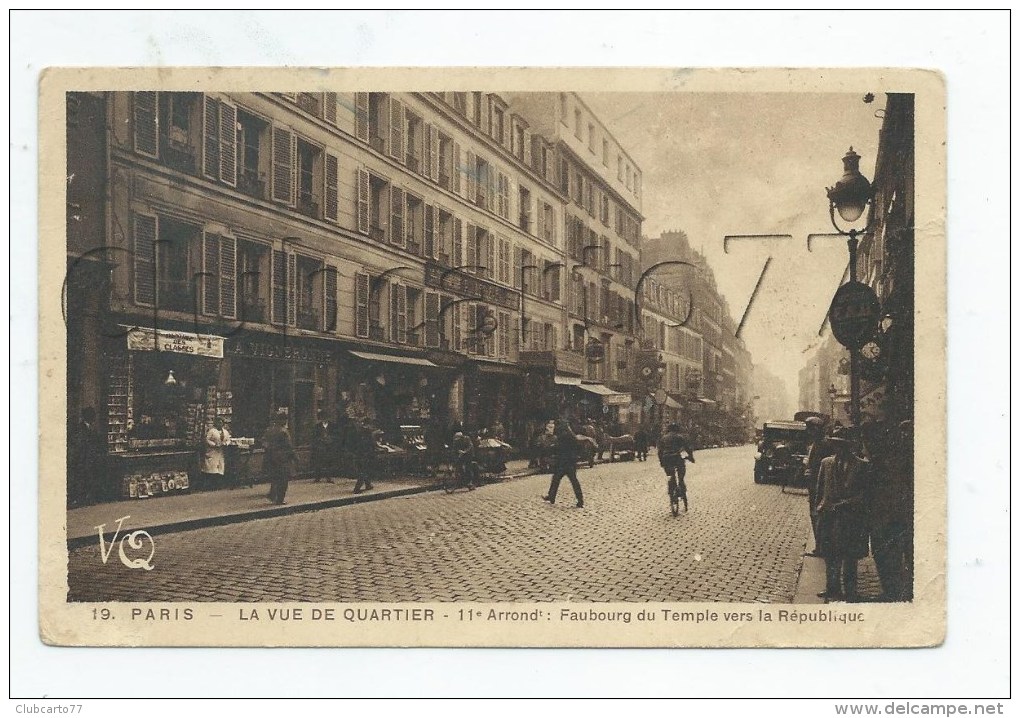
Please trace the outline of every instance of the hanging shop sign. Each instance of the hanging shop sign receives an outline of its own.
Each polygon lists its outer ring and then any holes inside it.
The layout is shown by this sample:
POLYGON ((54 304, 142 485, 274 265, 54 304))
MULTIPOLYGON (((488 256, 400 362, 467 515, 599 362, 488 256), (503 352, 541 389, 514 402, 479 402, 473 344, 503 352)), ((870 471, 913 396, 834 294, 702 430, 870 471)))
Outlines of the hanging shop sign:
POLYGON ((875 332, 880 312, 880 303, 873 289, 867 285, 860 282, 851 281, 840 286, 832 301, 829 312, 829 318, 833 334, 840 344, 850 349, 859 349, 871 339, 875 332))
POLYGON ((129 351, 159 351, 222 359, 224 355, 224 338, 210 335, 200 335, 192 333, 160 329, 140 328, 133 328, 127 334, 127 347, 129 351))
POLYGON ((588 362, 597 363, 603 361, 605 357, 605 349, 602 342, 595 338, 590 338, 585 347, 585 356, 588 362))

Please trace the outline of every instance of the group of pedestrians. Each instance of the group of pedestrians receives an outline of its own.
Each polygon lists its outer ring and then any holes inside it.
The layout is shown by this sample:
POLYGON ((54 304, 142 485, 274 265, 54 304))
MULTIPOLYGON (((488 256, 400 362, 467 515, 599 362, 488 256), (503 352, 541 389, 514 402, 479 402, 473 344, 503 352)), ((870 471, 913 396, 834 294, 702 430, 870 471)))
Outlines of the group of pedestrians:
POLYGON ((872 553, 886 601, 909 601, 912 597, 913 569, 913 474, 912 424, 908 421, 892 427, 882 423, 872 423, 859 427, 839 427, 827 436, 821 419, 812 418, 808 420, 811 441, 805 464, 805 479, 808 487, 809 509, 815 541, 815 555, 824 558, 826 566, 826 587, 818 596, 827 600, 858 600, 858 562, 872 553))

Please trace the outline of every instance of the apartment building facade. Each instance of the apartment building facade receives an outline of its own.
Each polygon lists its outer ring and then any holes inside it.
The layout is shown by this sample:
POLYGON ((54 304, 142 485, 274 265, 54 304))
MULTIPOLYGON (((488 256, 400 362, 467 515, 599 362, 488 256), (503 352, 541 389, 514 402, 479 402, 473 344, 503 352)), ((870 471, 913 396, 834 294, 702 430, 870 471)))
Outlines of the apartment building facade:
MULTIPOLYGON (((591 167, 573 157, 562 132, 538 133, 508 99, 492 93, 214 93, 142 92, 72 93, 68 105, 68 196, 69 408, 99 408, 113 479, 97 493, 115 495, 119 475, 187 469, 203 431, 217 415, 226 419, 234 436, 259 437, 276 410, 285 408, 300 455, 305 459, 317 415, 372 419, 396 441, 402 426, 504 423, 512 441, 524 441, 526 420, 565 410, 571 397, 548 400, 560 377, 586 384, 581 397, 599 398, 598 407, 621 405, 624 366, 632 340, 624 290, 633 279, 640 217, 634 188, 629 201, 614 194, 622 235, 591 204, 608 189, 604 180, 596 195, 591 167), (580 219, 602 228, 604 243, 585 232, 586 251, 571 251, 580 219), (586 281, 581 303, 573 302, 575 277, 586 281), (552 372, 535 358, 552 355, 552 372)), ((640 187, 640 173, 629 161, 624 175, 632 188, 640 187)))

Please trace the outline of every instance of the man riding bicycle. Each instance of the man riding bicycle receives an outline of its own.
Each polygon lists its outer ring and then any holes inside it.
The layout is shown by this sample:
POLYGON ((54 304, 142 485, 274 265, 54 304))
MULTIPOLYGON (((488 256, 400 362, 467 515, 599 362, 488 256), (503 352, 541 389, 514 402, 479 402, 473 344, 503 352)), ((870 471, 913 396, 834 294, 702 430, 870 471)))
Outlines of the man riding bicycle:
POLYGON ((679 499, 683 501, 685 513, 688 508, 688 501, 685 480, 686 469, 685 460, 694 463, 693 452, 687 440, 680 432, 679 424, 673 423, 668 426, 666 433, 660 439, 658 445, 658 453, 659 461, 668 478, 668 488, 671 505, 674 515, 678 514, 679 506, 679 499))

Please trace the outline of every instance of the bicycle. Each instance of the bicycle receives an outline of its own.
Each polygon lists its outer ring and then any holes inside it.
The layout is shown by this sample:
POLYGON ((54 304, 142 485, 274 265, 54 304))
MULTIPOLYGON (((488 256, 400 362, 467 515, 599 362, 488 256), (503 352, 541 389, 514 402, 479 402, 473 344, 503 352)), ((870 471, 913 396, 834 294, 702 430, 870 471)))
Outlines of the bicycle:
POLYGON ((664 465, 669 479, 667 484, 671 513, 676 518, 679 514, 679 504, 682 499, 684 506, 684 513, 688 511, 688 500, 685 480, 686 470, 686 462, 694 463, 694 457, 688 452, 687 456, 679 455, 676 459, 670 458, 668 467, 664 465))
POLYGON ((441 485, 446 493, 450 494, 460 488, 466 488, 470 491, 474 490, 478 482, 476 478, 478 474, 476 461, 464 461, 461 456, 447 455, 435 466, 435 473, 441 485))

